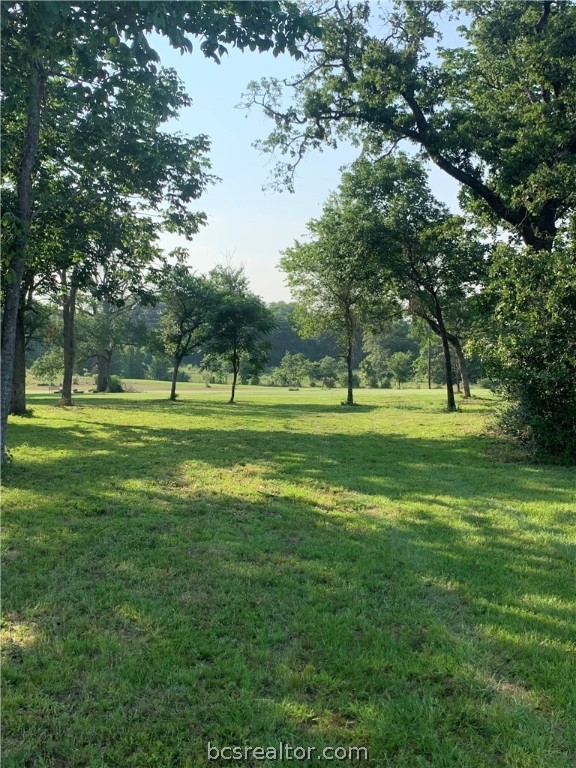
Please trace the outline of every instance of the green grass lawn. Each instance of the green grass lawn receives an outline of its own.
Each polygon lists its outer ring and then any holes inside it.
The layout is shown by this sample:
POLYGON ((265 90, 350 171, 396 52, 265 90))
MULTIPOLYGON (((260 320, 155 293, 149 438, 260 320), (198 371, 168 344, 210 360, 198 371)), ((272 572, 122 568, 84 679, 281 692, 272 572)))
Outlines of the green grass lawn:
POLYGON ((475 768, 494 766, 572 768, 576 763, 575 563, 576 481, 574 469, 529 465, 482 432, 495 401, 485 394, 453 414, 443 413, 443 391, 359 392, 360 408, 341 408, 342 391, 239 389, 237 406, 226 405, 227 388, 180 389, 183 398, 171 404, 158 393, 79 396, 77 408, 56 408, 56 396, 32 395, 33 418, 12 418, 9 437, 14 462, 4 473, 3 513, 4 683, 4 766, 173 768, 209 766, 348 765, 475 768), (207 760, 207 741, 219 748, 232 745, 314 747, 367 747, 370 760, 207 760))

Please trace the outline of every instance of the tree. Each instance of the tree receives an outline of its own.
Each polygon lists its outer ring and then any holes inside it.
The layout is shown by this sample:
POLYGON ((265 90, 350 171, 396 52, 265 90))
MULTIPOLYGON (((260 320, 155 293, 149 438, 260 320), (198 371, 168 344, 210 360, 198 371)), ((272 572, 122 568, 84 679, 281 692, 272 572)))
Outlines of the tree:
POLYGON ((41 303, 33 298, 33 292, 30 286, 23 297, 19 308, 17 320, 17 337, 20 343, 15 347, 13 385, 10 406, 10 415, 23 415, 27 413, 26 400, 26 377, 27 353, 32 345, 45 342, 45 333, 50 321, 52 310, 50 306, 41 303))
POLYGON ((363 378, 367 386, 372 387, 384 386, 389 385, 389 372, 388 363, 390 355, 390 351, 382 345, 375 342, 375 337, 365 333, 363 346, 364 350, 367 354, 360 364, 360 370, 363 378))
POLYGON ((297 334, 293 324, 293 314, 296 305, 292 302, 273 302, 268 305, 275 317, 277 325, 275 329, 269 334, 268 339, 271 345, 269 360, 269 364, 275 367, 279 365, 286 352, 293 354, 302 353, 308 360, 317 361, 326 355, 333 356, 338 354, 338 349, 333 337, 329 333, 320 334, 317 338, 309 339, 303 339, 297 334))
POLYGON ((79 319, 81 320, 79 353, 84 359, 97 361, 97 376, 96 391, 101 392, 110 391, 112 376, 112 360, 115 353, 127 344, 133 345, 144 342, 148 330, 136 311, 138 305, 136 301, 130 300, 122 304, 115 304, 105 299, 98 301, 93 299, 81 304, 79 319))
POLYGON ((388 359, 388 368, 393 377, 396 381, 400 390, 402 383, 409 380, 413 373, 413 360, 412 355, 408 352, 396 352, 388 359))
POLYGON ((298 353, 292 354, 287 352, 283 358, 279 366, 272 371, 272 378, 275 384, 279 386, 286 386, 294 388, 300 387, 304 379, 310 375, 311 364, 302 353, 298 353))
POLYGON ((324 207, 321 219, 309 221, 308 228, 313 238, 312 242, 296 244, 284 252, 279 265, 287 276, 287 281, 297 305, 294 316, 299 333, 303 336, 314 336, 327 331, 336 337, 346 362, 347 374, 347 394, 346 405, 354 406, 353 383, 354 354, 362 325, 377 316, 381 318, 392 312, 383 270, 374 261, 375 244, 372 238, 374 227, 370 216, 371 210, 348 199, 340 199, 333 195, 324 207))
POLYGON ((378 156, 406 140, 463 186, 467 203, 495 223, 508 228, 536 250, 551 250, 558 226, 576 202, 576 144, 572 122, 576 105, 576 6, 568 2, 442 2, 400 2, 384 17, 374 21, 370 3, 337 0, 320 8, 321 38, 307 43, 304 71, 289 84, 267 79, 251 84, 245 99, 247 107, 257 103, 275 123, 275 130, 260 146, 269 151, 279 150, 288 156, 286 174, 279 177, 290 184, 294 169, 309 149, 335 143, 344 134, 363 141, 365 147, 378 156), (465 45, 443 48, 440 35, 448 8, 466 23, 460 30, 465 45), (282 107, 283 87, 291 88, 294 96, 291 106, 282 107))
POLYGON ((343 374, 347 375, 343 361, 331 356, 325 356, 319 361, 314 363, 311 368, 311 377, 314 381, 318 380, 322 382, 322 386, 330 389, 334 387, 343 374))
MULTIPOLYGON (((6 170, 7 185, 14 198, 13 210, 2 221, 9 233, 10 246, 3 251, 5 281, 2 335, 0 458, 4 463, 7 419, 12 385, 17 319, 22 279, 29 260, 30 228, 33 216, 34 174, 47 111, 43 108, 47 85, 54 76, 68 82, 67 95, 80 95, 88 112, 91 104, 105 113, 128 85, 135 94, 156 77, 158 56, 147 41, 147 34, 155 31, 168 37, 171 45, 182 51, 193 49, 189 35, 202 37, 201 50, 219 62, 228 45, 263 50, 272 49, 275 55, 286 50, 298 56, 297 42, 315 24, 289 3, 205 3, 183 2, 133 3, 113 2, 101 3, 94 0, 74 5, 62 2, 42 3, 2 2, 2 69, 4 126, 10 122, 12 130, 2 132, 7 138, 3 146, 3 178, 6 170)), ((168 202, 176 204, 172 223, 182 226, 177 207, 197 195, 198 189, 194 184, 184 195, 174 197, 168 202)), ((55 125, 74 126, 58 108, 70 102, 67 97, 58 104, 52 104, 55 125)), ((94 145, 94 136, 88 136, 87 148, 94 145)), ((120 171, 121 159, 121 154, 114 158, 120 171)), ((131 130, 124 133, 124 139, 130 142, 131 130)), ((153 179, 154 165, 147 168, 153 179)))
POLYGON ((269 344, 264 338, 273 328, 275 324, 274 316, 261 299, 249 291, 246 277, 243 270, 225 266, 214 269, 210 274, 211 285, 215 290, 215 300, 208 319, 210 331, 208 339, 203 347, 205 354, 203 365, 207 369, 214 364, 217 368, 223 359, 229 364, 232 372, 232 382, 230 404, 235 403, 235 394, 238 375, 242 361, 247 361, 254 376, 261 371, 266 363, 269 344))
MULTIPOLYGON (((432 382, 439 384, 445 384, 445 365, 443 349, 441 341, 439 337, 433 334, 430 327, 417 317, 411 330, 413 336, 419 343, 418 355, 414 363, 414 373, 417 381, 427 381, 428 389, 432 389, 432 382)), ((454 360, 452 360, 452 370, 454 370, 454 360)))
POLYGON ((40 383, 47 382, 51 387, 61 377, 63 370, 63 363, 60 351, 56 348, 52 348, 34 362, 31 369, 32 376, 40 383))
POLYGON ((188 204, 201 193, 211 178, 206 172, 207 139, 202 136, 190 139, 162 132, 161 125, 189 101, 174 71, 159 70, 156 76, 136 86, 127 81, 104 110, 100 101, 86 103, 83 96, 68 93, 68 84, 63 76, 50 78, 45 87, 46 116, 44 134, 37 158, 35 199, 28 245, 28 272, 39 287, 53 288, 56 282, 63 305, 65 370, 61 402, 71 404, 71 373, 74 357, 74 328, 76 295, 79 289, 90 285, 93 273, 107 261, 122 259, 128 273, 136 280, 141 269, 158 255, 152 243, 160 229, 177 230, 190 238, 206 217, 188 209, 188 204), (66 107, 66 118, 54 125, 50 107, 55 102, 61 114, 66 107), (157 211, 153 220, 148 214, 151 209, 157 211))
POLYGON ((573 228, 562 239, 558 238, 551 253, 544 260, 534 248, 527 251, 503 245, 496 249, 491 270, 494 278, 489 284, 486 299, 492 306, 490 315, 477 324, 472 344, 484 360, 488 375, 494 378, 508 401, 508 407, 499 420, 505 432, 517 438, 539 458, 550 456, 572 462, 576 460, 576 310, 576 250, 573 228))
POLYGON ((217 299, 215 290, 208 279, 194 274, 183 262, 165 269, 160 278, 160 291, 159 298, 161 309, 159 326, 154 335, 155 347, 171 360, 172 366, 171 400, 176 400, 176 385, 179 367, 185 357, 208 341, 210 333, 208 318, 212 307, 217 299))
POLYGON ((363 335, 363 351, 366 355, 360 364, 360 371, 367 386, 374 387, 390 387, 390 373, 388 363, 391 355, 397 352, 409 352, 415 355, 418 351, 418 344, 410 335, 412 330, 411 325, 405 318, 397 318, 379 325, 377 332, 366 330, 363 335))
POLYGON ((153 354, 146 366, 146 378, 151 380, 170 381, 172 376, 171 370, 172 364, 172 360, 161 353, 159 354, 153 354))
MULTIPOLYGON (((350 136, 375 157, 393 153, 401 142, 408 142, 461 185, 460 204, 496 236, 500 227, 508 230, 514 243, 523 242, 528 265, 534 252, 551 252, 557 237, 575 211, 576 199, 576 142, 573 123, 576 110, 576 6, 569 2, 497 2, 399 2, 387 17, 373 24, 370 4, 336 1, 318 10, 323 22, 321 39, 306 45, 305 71, 293 80, 294 100, 287 108, 283 102, 283 84, 270 79, 251 85, 245 99, 247 107, 258 103, 275 122, 275 129, 261 145, 264 150, 284 152, 289 161, 277 170, 277 179, 292 186, 294 170, 309 149, 335 144, 340 136, 350 136), (441 33, 448 9, 466 23, 460 30, 464 45, 442 48, 441 33)), ((571 413, 558 403, 563 419, 571 420, 571 413)), ((520 345, 529 341, 520 331, 514 343, 520 345)), ((545 344, 546 334, 540 328, 538 346, 545 344)))
POLYGON ((342 196, 361 202, 370 210, 374 228, 371 238, 381 266, 393 278, 397 295, 405 302, 409 312, 425 321, 442 342, 446 372, 447 408, 452 411, 456 409, 453 386, 450 346, 454 348, 469 391, 460 333, 463 326, 464 308, 468 300, 478 289, 484 276, 486 266, 485 245, 461 217, 450 215, 446 207, 435 200, 428 186, 425 170, 420 162, 401 154, 393 158, 385 158, 372 163, 364 159, 357 161, 350 172, 344 174, 341 189, 342 196))

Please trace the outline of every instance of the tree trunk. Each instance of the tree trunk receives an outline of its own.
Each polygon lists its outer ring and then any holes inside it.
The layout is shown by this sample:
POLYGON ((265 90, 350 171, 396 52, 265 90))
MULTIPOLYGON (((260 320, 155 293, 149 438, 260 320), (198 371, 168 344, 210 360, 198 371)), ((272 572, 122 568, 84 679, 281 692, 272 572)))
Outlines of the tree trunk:
POLYGON ((77 287, 73 284, 63 302, 63 335, 64 357, 64 367, 61 399, 60 404, 64 406, 72 406, 72 386, 73 372, 75 360, 75 316, 77 287))
POLYGON ((176 400, 176 386, 177 378, 179 367, 183 358, 179 357, 180 358, 175 358, 171 384, 171 390, 169 399, 173 401, 176 400))
POLYGON ((446 384, 447 396, 447 411, 456 411, 456 406, 454 394, 454 389, 452 369, 451 364, 449 343, 446 335, 445 330, 441 329, 441 337, 445 361, 446 384))
POLYGON ((459 340, 455 337, 451 342, 453 348, 458 358, 464 394, 464 398, 470 398, 471 396, 470 383, 466 360, 459 340))
MULTIPOLYGON (((427 375, 428 373, 428 389, 431 390, 432 388, 431 364, 431 357, 432 359, 431 350, 431 339, 428 335, 428 357, 427 363, 428 367, 427 375)), ((428 330, 428 334, 431 332, 428 330)))
POLYGON ((111 361, 112 351, 107 351, 107 353, 104 357, 105 363, 106 392, 111 392, 111 361))
POLYGON ((436 320, 442 343, 445 362, 447 401, 447 410, 451 412, 456 411, 456 406, 454 394, 454 386, 450 352, 450 346, 447 332, 444 323, 442 310, 439 302, 436 296, 434 296, 436 320))
POLYGON ((353 342, 350 338, 348 341, 346 358, 347 370, 347 395, 346 406, 354 406, 353 383, 353 342))
POLYGON ((235 392, 239 367, 239 361, 238 356, 234 353, 232 362, 233 364, 233 378, 231 392, 231 396, 228 404, 234 404, 235 400, 235 392))
POLYGON ((18 310, 17 319, 15 345, 13 378, 12 395, 10 403, 10 414, 15 415, 25 415, 26 411, 26 370, 25 349, 26 345, 24 316, 25 312, 22 302, 18 310))
POLYGON ((426 321, 428 325, 435 334, 440 337, 443 349, 445 365, 447 396, 447 411, 455 411, 456 407, 454 393, 454 380, 451 363, 450 354, 450 345, 456 337, 448 333, 444 324, 442 309, 439 301, 436 295, 433 295, 435 311, 434 318, 423 312, 419 316, 426 321))
POLYGON ((0 397, 1 403, 0 426, 0 461, 3 465, 6 460, 6 431, 12 391, 18 308, 20 304, 20 291, 28 251, 31 205, 32 173, 38 150, 40 130, 42 84, 42 65, 36 57, 31 60, 27 114, 27 123, 17 180, 17 201, 18 231, 14 245, 14 256, 7 272, 11 278, 6 281, 2 325, 0 380, 0 397))
POLYGON ((98 354, 97 357, 97 384, 96 386, 97 392, 104 392, 109 390, 109 377, 108 373, 109 369, 109 363, 106 355, 98 354))

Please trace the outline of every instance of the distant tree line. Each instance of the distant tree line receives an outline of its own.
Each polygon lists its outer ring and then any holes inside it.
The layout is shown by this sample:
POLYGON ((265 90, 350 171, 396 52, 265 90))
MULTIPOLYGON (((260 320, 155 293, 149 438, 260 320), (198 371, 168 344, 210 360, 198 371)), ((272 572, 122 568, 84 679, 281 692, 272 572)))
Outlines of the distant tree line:
MULTIPOLYGON (((95 392, 108 392, 120 389, 118 373, 134 378, 171 379, 170 399, 176 399, 176 387, 182 363, 194 353, 203 369, 214 372, 230 372, 232 376, 230 403, 234 403, 236 386, 240 369, 256 377, 266 364, 269 345, 266 337, 275 325, 274 313, 249 288, 243 269, 227 265, 214 268, 208 276, 196 275, 182 260, 179 252, 180 260, 173 264, 166 263, 149 274, 144 294, 122 293, 97 298, 81 292, 76 296, 76 309, 73 327, 75 357, 70 359, 62 343, 64 324, 61 307, 56 303, 39 305, 47 322, 42 326, 37 324, 29 337, 29 363, 34 375, 61 381, 61 405, 73 404, 73 376, 91 371, 95 374, 95 392)), ((20 402, 13 393, 13 409, 20 402)))
MULTIPOLYGON (((125 294, 114 302, 109 298, 99 300, 88 294, 79 293, 74 327, 75 339, 75 357, 70 371, 64 371, 68 362, 64 354, 62 308, 57 302, 37 302, 26 314, 26 366, 38 382, 62 385, 65 378, 71 382, 70 393, 60 392, 64 404, 73 399, 72 382, 79 376, 93 376, 95 392, 121 391, 121 379, 152 379, 170 381, 170 399, 176 399, 177 382, 189 380, 191 367, 198 372, 206 383, 223 383, 232 379, 231 401, 234 401, 236 383, 261 383, 263 373, 271 385, 293 388, 309 385, 330 388, 348 385, 348 369, 345 356, 339 350, 337 332, 323 331, 319 340, 302 339, 295 330, 298 324, 295 303, 277 302, 267 305, 250 291, 243 269, 228 265, 215 268, 207 276, 195 274, 184 262, 185 253, 179 251, 176 263, 163 265, 148 281, 145 299, 125 294)), ((427 382, 429 386, 446 384, 441 345, 421 324, 400 317, 381 323, 378 333, 366 330, 353 358, 352 387, 388 388, 412 380, 427 382)), ((479 362, 475 359, 473 369, 474 381, 483 373, 479 362)))

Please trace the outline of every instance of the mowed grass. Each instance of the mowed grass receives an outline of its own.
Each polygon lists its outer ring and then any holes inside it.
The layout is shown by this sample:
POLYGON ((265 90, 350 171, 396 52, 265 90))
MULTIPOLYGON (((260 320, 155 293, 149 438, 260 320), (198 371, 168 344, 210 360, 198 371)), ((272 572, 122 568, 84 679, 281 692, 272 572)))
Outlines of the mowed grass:
POLYGON ((575 563, 576 473, 571 468, 536 466, 515 459, 482 430, 495 402, 487 395, 462 406, 461 413, 444 413, 442 391, 359 392, 359 408, 341 408, 342 391, 239 389, 237 406, 226 405, 227 388, 187 393, 174 404, 155 394, 79 397, 77 408, 56 408, 54 396, 32 396, 33 418, 12 419, 9 437, 15 462, 4 473, 3 515, 4 535, 4 766, 179 768, 206 766, 351 765, 475 768, 490 766, 572 768, 576 763, 575 563), (207 742, 219 748, 229 745, 315 747, 367 747, 370 760, 207 760, 207 742))

